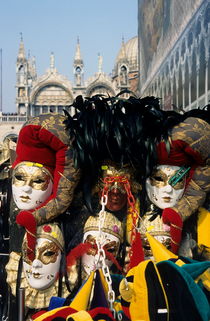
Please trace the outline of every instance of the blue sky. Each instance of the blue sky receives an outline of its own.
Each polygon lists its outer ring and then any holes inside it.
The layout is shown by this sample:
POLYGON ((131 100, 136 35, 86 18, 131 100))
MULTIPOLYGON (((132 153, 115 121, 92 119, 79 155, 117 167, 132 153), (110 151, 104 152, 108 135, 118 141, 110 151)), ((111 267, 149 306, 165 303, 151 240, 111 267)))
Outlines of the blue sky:
POLYGON ((30 51, 30 55, 35 56, 38 75, 42 75, 49 66, 50 58, 50 53, 54 51, 55 59, 55 65, 59 73, 65 75, 68 79, 73 80, 73 60, 75 53, 77 38, 78 36, 80 40, 81 51, 85 67, 85 80, 97 71, 98 63, 98 52, 103 56, 103 71, 109 74, 113 70, 114 63, 122 42, 122 37, 124 37, 125 42, 131 38, 137 35, 137 0, 0 0, 0 48, 2 48, 2 94, 3 101, 2 106, 3 112, 15 112, 15 86, 16 76, 15 72, 17 55, 20 41, 20 34, 22 31, 26 54, 30 51))

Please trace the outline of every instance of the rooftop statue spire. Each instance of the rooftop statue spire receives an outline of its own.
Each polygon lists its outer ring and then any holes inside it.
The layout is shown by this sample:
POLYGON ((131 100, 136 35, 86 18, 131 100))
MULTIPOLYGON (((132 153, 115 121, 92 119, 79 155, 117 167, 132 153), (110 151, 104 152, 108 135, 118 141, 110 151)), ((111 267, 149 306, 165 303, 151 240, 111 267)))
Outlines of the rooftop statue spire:
POLYGON ((83 66, 83 61, 81 55, 80 44, 79 37, 77 37, 77 42, 75 55, 74 62, 74 66, 79 65, 83 66))
POLYGON ((98 54, 98 73, 102 73, 102 67, 103 59, 102 54, 101 56, 99 52, 98 54))
POLYGON ((25 50, 23 40, 23 35, 21 31, 20 35, 21 39, 20 37, 20 43, 18 55, 17 60, 19 61, 23 60, 21 61, 25 60, 24 61, 26 60, 25 54, 25 50))
POLYGON ((126 51, 125 47, 124 36, 122 36, 122 40, 121 53, 121 58, 122 60, 126 60, 127 56, 126 58, 126 51))
POLYGON ((55 67, 55 61, 54 54, 55 53, 51 52, 50 57, 50 70, 53 71, 54 71, 55 67))

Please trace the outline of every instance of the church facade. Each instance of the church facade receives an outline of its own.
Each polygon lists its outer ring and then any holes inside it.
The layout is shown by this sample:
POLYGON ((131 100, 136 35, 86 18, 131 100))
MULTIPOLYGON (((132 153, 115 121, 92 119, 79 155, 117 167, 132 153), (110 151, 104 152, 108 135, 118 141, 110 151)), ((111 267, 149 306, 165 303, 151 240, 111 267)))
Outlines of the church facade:
POLYGON ((56 70, 54 54, 50 54, 50 65, 46 72, 40 76, 37 75, 35 57, 26 57, 23 39, 20 42, 16 63, 16 113, 12 115, 2 113, 0 116, 0 136, 2 141, 9 136, 17 135, 22 125, 28 117, 32 117, 44 113, 52 112, 61 113, 71 105, 76 96, 81 95, 88 97, 98 94, 108 95, 112 96, 117 94, 123 90, 128 89, 132 91, 136 94, 138 93, 138 37, 134 37, 125 43, 123 39, 121 47, 115 61, 112 73, 109 75, 103 72, 102 64, 103 60, 102 56, 98 55, 98 70, 93 76, 85 81, 85 75, 84 62, 81 54, 80 43, 78 39, 77 41, 73 65, 73 83, 56 70))

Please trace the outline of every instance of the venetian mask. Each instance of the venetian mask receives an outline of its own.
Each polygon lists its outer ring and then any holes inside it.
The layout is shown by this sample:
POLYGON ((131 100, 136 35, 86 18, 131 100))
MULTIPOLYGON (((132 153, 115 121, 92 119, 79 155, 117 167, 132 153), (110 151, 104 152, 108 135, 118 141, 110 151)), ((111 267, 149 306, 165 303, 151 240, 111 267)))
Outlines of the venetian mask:
POLYGON ((173 207, 182 196, 184 192, 185 186, 186 181, 185 176, 180 180, 173 187, 169 184, 169 180, 173 177, 180 168, 181 167, 169 165, 159 165, 150 177, 146 181, 146 188, 148 196, 151 202, 161 209, 164 209, 169 207, 173 207))
POLYGON ((52 192, 53 187, 53 183, 52 178, 50 172, 46 168, 41 165, 27 162, 22 162, 16 166, 13 172, 12 185, 12 190, 14 201, 20 210, 29 210, 34 209, 39 206, 48 199, 52 192))
POLYGON ((106 212, 106 216, 105 219, 104 224, 101 230, 101 235, 98 228, 99 224, 99 217, 90 217, 87 221, 85 225, 83 239, 83 243, 90 243, 91 247, 87 253, 82 256, 82 264, 83 268, 88 275, 94 270, 102 267, 102 262, 100 259, 98 251, 97 242, 100 242, 100 245, 104 250, 106 258, 105 259, 105 263, 109 268, 113 263, 107 256, 107 252, 116 258, 118 254, 122 237, 122 226, 120 221, 110 213, 106 212))
POLYGON ((41 225, 38 229, 38 235, 35 250, 35 259, 31 262, 26 255, 27 251, 27 242, 25 237, 22 248, 23 256, 23 270, 26 278, 30 286, 35 289, 40 290, 44 290, 50 287, 58 278, 60 268, 60 264, 63 245, 63 238, 60 229, 56 225, 54 226, 49 224, 42 227, 41 225))
POLYGON ((119 169, 113 166, 108 165, 104 165, 102 166, 103 172, 103 176, 102 181, 106 181, 108 189, 108 195, 107 193, 108 198, 107 201, 106 208, 111 211, 118 211, 120 210, 126 205, 127 201, 127 193, 125 187, 125 183, 130 181, 130 176, 131 176, 128 169, 119 169))

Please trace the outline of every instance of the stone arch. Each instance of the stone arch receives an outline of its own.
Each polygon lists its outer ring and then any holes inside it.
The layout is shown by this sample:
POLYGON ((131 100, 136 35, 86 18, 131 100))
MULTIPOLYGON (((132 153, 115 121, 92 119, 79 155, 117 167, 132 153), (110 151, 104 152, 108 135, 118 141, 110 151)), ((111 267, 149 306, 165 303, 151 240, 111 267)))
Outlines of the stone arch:
POLYGON ((41 86, 40 86, 34 90, 34 91, 31 95, 30 112, 30 116, 36 116, 40 114, 41 113, 46 113, 51 111, 54 112, 58 112, 62 113, 64 109, 70 105, 73 101, 73 96, 70 90, 66 87, 60 83, 51 81, 52 82, 47 82, 41 86))
POLYGON ((103 94, 107 95, 107 94, 111 96, 115 96, 115 93, 112 87, 102 82, 100 82, 98 83, 93 84, 95 85, 91 85, 87 88, 86 92, 86 96, 91 97, 96 94, 103 94))

